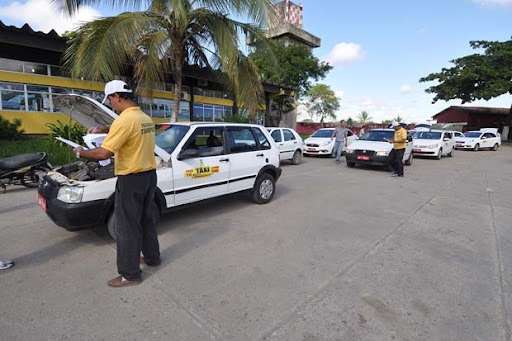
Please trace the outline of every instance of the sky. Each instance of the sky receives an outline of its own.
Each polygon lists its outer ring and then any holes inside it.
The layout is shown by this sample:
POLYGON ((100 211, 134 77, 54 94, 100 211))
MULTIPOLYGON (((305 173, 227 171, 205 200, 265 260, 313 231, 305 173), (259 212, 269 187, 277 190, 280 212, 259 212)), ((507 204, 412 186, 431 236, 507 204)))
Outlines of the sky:
MULTIPOLYGON (((303 4, 303 29, 321 39, 321 47, 314 49, 314 55, 322 61, 327 61, 334 68, 318 83, 328 84, 340 99, 340 108, 337 114, 337 119, 355 118, 365 110, 374 121, 390 120, 398 116, 402 117, 404 122, 425 122, 437 113, 452 105, 461 105, 460 100, 431 102, 435 94, 427 94, 424 90, 435 83, 419 83, 420 78, 452 66, 450 60, 482 51, 472 49, 468 43, 473 40, 506 41, 512 38, 512 0, 360 0, 356 1, 298 0, 293 2, 303 4)), ((91 20, 98 17, 115 15, 119 10, 99 6, 85 7, 72 18, 63 15, 47 0, 0 0, 0 20, 5 24, 20 27, 26 22, 35 30, 47 32, 53 29, 59 33, 72 29, 81 22, 91 20)), ((511 108, 512 95, 504 95, 488 101, 477 101, 464 105, 511 108)), ((307 114, 302 113, 298 119, 307 118, 307 114)))

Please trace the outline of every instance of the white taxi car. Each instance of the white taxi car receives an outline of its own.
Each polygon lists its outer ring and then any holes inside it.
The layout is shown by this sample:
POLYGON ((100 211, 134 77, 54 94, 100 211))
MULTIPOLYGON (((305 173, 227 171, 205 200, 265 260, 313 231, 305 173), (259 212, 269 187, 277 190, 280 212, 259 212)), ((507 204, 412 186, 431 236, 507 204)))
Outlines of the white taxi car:
POLYGON ((497 133, 497 129, 484 128, 479 131, 468 131, 464 133, 465 138, 456 138, 455 145, 457 149, 471 150, 478 151, 483 148, 488 149, 495 151, 501 146, 501 136, 497 133))
MULTIPOLYGON (((334 128, 321 128, 314 132, 311 136, 304 140, 305 147, 304 150, 304 156, 317 155, 328 155, 332 157, 335 157, 333 149, 335 140, 330 138, 334 132, 334 128)), ((347 145, 349 145, 358 139, 358 136, 348 129, 347 138, 347 145)), ((344 150, 345 150, 347 146, 344 146, 344 150)))
POLYGON ((455 150, 455 140, 452 132, 439 130, 429 130, 425 131, 417 131, 413 136, 413 151, 414 155, 428 156, 432 156, 439 160, 443 156, 453 157, 455 150))
POLYGON ((292 164, 296 165, 300 164, 302 160, 303 150, 303 141, 301 137, 295 130, 290 128, 272 127, 266 127, 272 137, 276 143, 280 151, 280 160, 290 160, 292 164))
MULTIPOLYGON (((389 154, 394 145, 386 141, 394 137, 394 129, 385 129, 372 129, 367 132, 356 141, 346 148, 346 162, 348 167, 353 167, 357 164, 371 165, 388 166, 390 162, 389 154)), ((408 140, 403 159, 405 165, 411 165, 413 160, 413 145, 412 138, 408 133, 408 140)))
MULTIPOLYGON (((159 215, 174 207, 235 192, 249 190, 253 201, 260 204, 268 203, 274 197, 275 185, 281 174, 279 155, 279 149, 265 128, 261 126, 249 124, 188 122, 157 125, 155 155, 157 163, 157 193, 155 198, 159 215)), ((96 162, 77 161, 43 177, 38 189, 38 202, 51 220, 57 225, 71 231, 75 231, 106 224, 110 234, 115 238, 115 224, 113 212, 116 179, 111 165, 102 167, 96 162)), ((96 101, 87 97, 76 95, 61 95, 54 99, 54 105, 83 125, 110 124, 117 115, 96 101)))

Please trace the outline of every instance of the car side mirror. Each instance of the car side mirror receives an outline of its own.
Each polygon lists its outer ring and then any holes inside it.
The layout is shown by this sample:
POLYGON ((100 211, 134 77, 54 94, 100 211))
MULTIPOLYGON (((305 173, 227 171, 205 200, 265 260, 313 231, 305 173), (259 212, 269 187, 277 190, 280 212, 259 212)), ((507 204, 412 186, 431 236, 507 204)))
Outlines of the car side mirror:
POLYGON ((182 151, 178 154, 177 159, 181 161, 184 160, 193 158, 198 157, 198 153, 197 149, 187 149, 182 151))

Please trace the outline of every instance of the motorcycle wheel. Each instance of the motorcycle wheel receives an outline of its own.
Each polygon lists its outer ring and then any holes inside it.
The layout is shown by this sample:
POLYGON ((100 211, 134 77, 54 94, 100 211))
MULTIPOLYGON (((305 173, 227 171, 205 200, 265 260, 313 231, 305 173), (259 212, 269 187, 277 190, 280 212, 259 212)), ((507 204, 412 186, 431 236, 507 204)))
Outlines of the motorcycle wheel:
POLYGON ((37 188, 41 179, 49 170, 49 169, 42 167, 34 167, 24 174, 21 180, 21 184, 26 187, 31 188, 37 188))

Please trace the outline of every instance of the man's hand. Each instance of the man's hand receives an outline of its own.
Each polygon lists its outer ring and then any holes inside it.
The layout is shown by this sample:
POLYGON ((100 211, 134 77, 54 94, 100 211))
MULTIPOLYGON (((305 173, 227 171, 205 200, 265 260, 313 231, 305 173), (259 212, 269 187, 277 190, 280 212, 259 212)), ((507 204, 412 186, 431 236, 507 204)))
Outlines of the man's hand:
POLYGON ((78 158, 82 157, 80 156, 81 152, 85 149, 83 147, 79 146, 80 147, 76 147, 72 149, 73 153, 78 158))
POLYGON ((109 133, 109 128, 111 127, 107 126, 98 125, 94 127, 90 127, 87 129, 87 133, 95 134, 104 133, 109 133))

